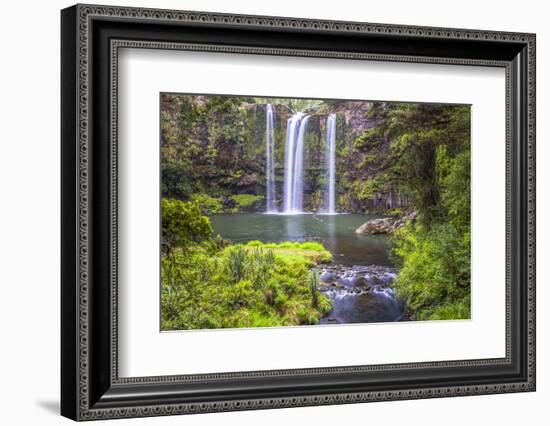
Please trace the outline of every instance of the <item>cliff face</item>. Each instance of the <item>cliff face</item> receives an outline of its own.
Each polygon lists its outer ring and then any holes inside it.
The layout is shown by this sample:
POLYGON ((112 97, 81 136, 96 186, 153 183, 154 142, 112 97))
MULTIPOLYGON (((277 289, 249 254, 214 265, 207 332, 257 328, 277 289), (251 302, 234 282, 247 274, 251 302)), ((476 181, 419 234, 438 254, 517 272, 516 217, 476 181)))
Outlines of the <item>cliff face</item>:
MULTIPOLYGON (((266 118, 266 103, 257 98, 240 97, 172 95, 161 96, 162 195, 184 199, 195 193, 205 193, 214 197, 242 194, 264 195, 266 190, 265 174, 266 166, 265 138, 266 118)), ((383 140, 376 144, 366 144, 361 142, 362 135, 379 124, 379 120, 370 113, 373 108, 383 108, 383 104, 360 101, 316 101, 304 109, 310 116, 304 141, 304 210, 317 211, 323 208, 323 197, 327 182, 327 148, 326 135, 328 113, 336 113, 336 210, 353 212, 391 209, 404 204, 406 200, 390 187, 370 193, 359 187, 359 183, 363 186, 380 172, 378 159, 383 157, 389 149, 389 140, 383 140)), ((295 105, 282 102, 273 104, 274 116, 274 148, 275 190, 276 204, 282 206, 287 123, 294 113, 295 105)), ((262 204, 258 202, 258 209, 262 209, 262 204)))
POLYGON ((400 193, 391 184, 373 185, 376 178, 385 172, 383 164, 390 154, 390 146, 391 140, 387 134, 381 134, 377 140, 364 137, 370 133, 377 133, 378 129, 382 127, 384 120, 379 118, 388 106, 383 102, 344 101, 337 105, 336 112, 342 119, 342 142, 344 149, 340 162, 342 181, 339 200, 340 209, 350 211, 381 211, 410 206, 409 194, 400 193))

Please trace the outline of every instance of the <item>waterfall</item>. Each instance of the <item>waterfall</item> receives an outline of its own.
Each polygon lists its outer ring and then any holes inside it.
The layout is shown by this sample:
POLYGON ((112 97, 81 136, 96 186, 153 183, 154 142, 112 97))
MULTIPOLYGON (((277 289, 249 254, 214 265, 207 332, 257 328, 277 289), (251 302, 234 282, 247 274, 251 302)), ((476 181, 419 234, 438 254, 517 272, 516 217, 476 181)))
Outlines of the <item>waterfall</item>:
POLYGON ((275 203, 275 183, 274 160, 274 146, 275 140, 274 136, 273 113, 273 108, 272 104, 267 104, 266 109, 266 133, 265 137, 266 143, 266 213, 272 213, 276 212, 275 203))
POLYGON ((301 213, 303 209, 303 163, 304 139, 306 132, 308 118, 310 117, 299 111, 288 120, 285 147, 284 197, 283 212, 288 214, 297 213, 301 213))
POLYGON ((306 133, 309 116, 303 116, 305 117, 301 120, 296 144, 295 163, 295 167, 293 187, 293 211, 300 212, 303 210, 303 192, 304 170, 304 138, 306 133))
POLYGON ((335 187, 336 175, 335 164, 336 142, 336 114, 330 113, 327 119, 326 142, 326 160, 327 186, 325 190, 325 205, 326 213, 331 214, 335 214, 335 187))

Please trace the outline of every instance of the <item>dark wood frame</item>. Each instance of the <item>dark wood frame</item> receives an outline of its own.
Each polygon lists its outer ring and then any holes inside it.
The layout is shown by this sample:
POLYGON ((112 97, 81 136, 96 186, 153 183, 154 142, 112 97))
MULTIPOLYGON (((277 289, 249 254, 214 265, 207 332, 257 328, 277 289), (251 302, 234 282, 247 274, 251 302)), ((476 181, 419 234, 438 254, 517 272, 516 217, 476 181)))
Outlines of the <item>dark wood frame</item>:
POLYGON ((535 391, 535 35, 527 34, 297 19, 83 5, 77 5, 61 11, 62 88, 61 147, 62 174, 61 397, 61 414, 76 420, 283 407, 525 391, 535 391), (119 378, 117 364, 117 165, 116 138, 117 98, 117 51, 124 47, 233 52, 371 60, 493 66, 506 68, 507 139, 506 286, 507 337, 505 358, 370 366, 354 366, 182 376, 119 378))

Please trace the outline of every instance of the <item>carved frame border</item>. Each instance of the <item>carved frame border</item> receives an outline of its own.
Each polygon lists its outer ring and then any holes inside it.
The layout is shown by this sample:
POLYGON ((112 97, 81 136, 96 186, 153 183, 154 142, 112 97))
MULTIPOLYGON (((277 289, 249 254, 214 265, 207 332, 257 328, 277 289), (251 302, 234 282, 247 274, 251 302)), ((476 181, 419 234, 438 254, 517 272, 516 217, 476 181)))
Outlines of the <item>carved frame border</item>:
MULTIPOLYGON (((77 5, 78 35, 77 87, 78 91, 77 138, 78 215, 76 240, 78 257, 77 296, 77 339, 78 343, 77 364, 77 420, 87 420, 120 417, 133 417, 301 406, 484 394, 535 390, 535 90, 535 38, 534 34, 363 23, 257 16, 87 5, 77 5), (373 392, 343 393, 295 397, 281 397, 220 401, 195 404, 182 403, 123 408, 91 408, 88 385, 89 375, 89 280, 89 147, 89 87, 90 21, 97 17, 112 17, 150 21, 192 22, 272 28, 297 28, 305 30, 351 32, 391 35, 400 34, 430 38, 507 41, 527 44, 527 127, 528 177, 526 198, 528 207, 527 288, 528 323, 527 354, 528 379, 524 382, 471 386, 457 386, 373 392)), ((111 120, 116 124, 117 104, 117 67, 118 49, 122 47, 214 51, 276 55, 292 55, 352 59, 460 64, 506 67, 507 148, 506 181, 507 206, 506 313, 506 359, 495 359, 356 367, 331 367, 319 369, 284 370, 192 376, 170 376, 120 379, 117 373, 116 281, 117 277, 117 214, 116 125, 111 126, 112 155, 111 184, 112 219, 111 260, 111 283, 113 291, 111 301, 111 323, 112 349, 111 379, 114 384, 132 383, 136 384, 161 383, 253 376, 288 375, 301 375, 311 373, 390 369, 431 366, 477 365, 508 362, 510 358, 510 254, 510 176, 511 158, 509 117, 510 113, 510 66, 507 62, 406 56, 361 54, 336 52, 164 43, 133 40, 113 40, 111 44, 111 120)))

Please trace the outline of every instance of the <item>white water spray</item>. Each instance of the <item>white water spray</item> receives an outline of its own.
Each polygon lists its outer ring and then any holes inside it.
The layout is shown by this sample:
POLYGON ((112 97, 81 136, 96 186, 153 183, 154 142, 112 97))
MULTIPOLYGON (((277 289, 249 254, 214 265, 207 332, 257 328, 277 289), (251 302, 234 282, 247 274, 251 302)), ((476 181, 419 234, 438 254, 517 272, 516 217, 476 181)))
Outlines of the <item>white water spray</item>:
POLYGON ((274 129, 273 108, 272 104, 267 104, 266 109, 266 133, 265 137, 266 143, 266 209, 267 213, 272 213, 276 212, 275 201, 275 182, 274 159, 274 142, 275 144, 274 129))
POLYGON ((303 165, 304 140, 307 128, 307 124, 309 117, 302 112, 298 112, 288 119, 285 147, 285 163, 283 212, 287 214, 295 214, 302 213, 303 207, 303 182, 304 172, 303 165))
POLYGON ((325 209, 328 214, 336 214, 335 205, 335 195, 336 173, 335 165, 336 143, 336 114, 330 113, 327 119, 326 144, 327 154, 326 169, 327 167, 327 187, 325 190, 325 209))

